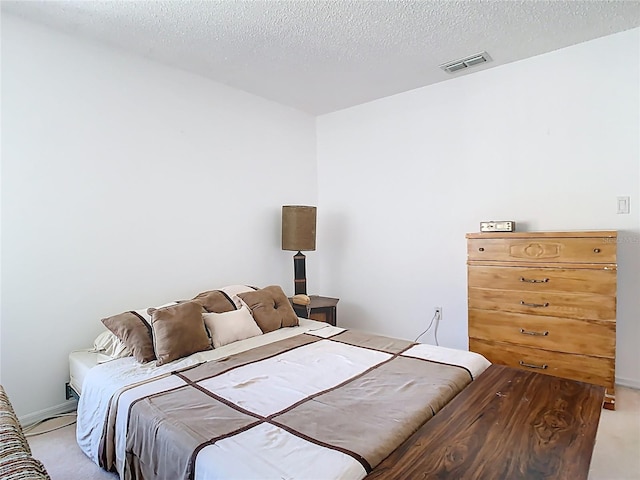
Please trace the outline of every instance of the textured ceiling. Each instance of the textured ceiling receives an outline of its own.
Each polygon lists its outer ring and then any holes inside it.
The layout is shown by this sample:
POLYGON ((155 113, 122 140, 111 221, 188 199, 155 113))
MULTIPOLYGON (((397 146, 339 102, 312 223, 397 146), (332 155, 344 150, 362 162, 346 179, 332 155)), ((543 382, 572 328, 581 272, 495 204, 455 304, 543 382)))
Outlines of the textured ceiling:
POLYGON ((1 10, 51 27, 109 44, 313 114, 321 114, 529 57, 628 29, 640 26, 640 1, 557 0, 457 1, 453 0, 383 1, 342 0, 338 1, 303 0, 291 1, 230 0, 214 1, 4 1, 1 10), (485 50, 494 61, 454 74, 448 74, 439 69, 438 65, 485 50))

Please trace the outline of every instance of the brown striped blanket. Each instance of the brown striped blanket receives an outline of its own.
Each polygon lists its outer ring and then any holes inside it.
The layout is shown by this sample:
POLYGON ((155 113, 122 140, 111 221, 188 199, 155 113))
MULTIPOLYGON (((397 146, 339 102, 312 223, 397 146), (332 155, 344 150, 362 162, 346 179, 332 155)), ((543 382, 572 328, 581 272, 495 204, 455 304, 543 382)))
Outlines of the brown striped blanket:
POLYGON ((447 362, 448 354, 439 355, 410 342, 347 330, 328 339, 302 334, 218 360, 195 365, 125 389, 112 400, 100 452, 100 462, 106 469, 116 465, 122 479, 219 479, 288 478, 313 479, 362 478, 465 387, 489 364, 483 357, 460 351, 464 361, 447 362))
POLYGON ((0 384, 0 479, 5 480, 51 480, 43 464, 32 457, 31 451, 12 405, 2 386, 0 384))

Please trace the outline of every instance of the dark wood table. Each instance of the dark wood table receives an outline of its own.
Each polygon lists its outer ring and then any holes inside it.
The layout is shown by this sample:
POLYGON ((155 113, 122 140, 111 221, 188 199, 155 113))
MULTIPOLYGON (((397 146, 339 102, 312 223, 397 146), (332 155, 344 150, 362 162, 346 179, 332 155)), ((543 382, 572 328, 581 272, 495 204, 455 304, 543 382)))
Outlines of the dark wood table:
POLYGON ((331 297, 327 297, 316 295, 309 296, 310 304, 308 305, 300 305, 293 303, 293 299, 289 298, 296 313, 299 317, 308 318, 314 320, 328 323, 334 326, 337 326, 337 305, 339 299, 331 297))
POLYGON ((484 479, 488 480, 535 479, 557 479, 578 480, 587 478, 605 391, 603 387, 498 365, 491 365, 486 371, 373 470, 367 479, 484 479))
POLYGON ((313 320, 326 322, 334 326, 337 326, 337 304, 339 299, 331 297, 327 297, 315 295, 311 295, 310 298, 311 301, 309 318, 313 320))

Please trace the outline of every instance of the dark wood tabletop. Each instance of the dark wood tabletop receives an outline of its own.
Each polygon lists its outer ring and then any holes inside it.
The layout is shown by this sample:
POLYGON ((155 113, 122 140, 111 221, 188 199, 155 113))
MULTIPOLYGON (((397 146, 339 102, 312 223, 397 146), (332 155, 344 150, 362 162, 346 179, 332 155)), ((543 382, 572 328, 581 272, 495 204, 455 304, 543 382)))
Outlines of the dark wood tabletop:
POLYGON ((373 470, 367 479, 462 479, 466 480, 555 479, 579 480, 587 478, 604 396, 604 387, 498 365, 492 365, 402 445, 373 470))

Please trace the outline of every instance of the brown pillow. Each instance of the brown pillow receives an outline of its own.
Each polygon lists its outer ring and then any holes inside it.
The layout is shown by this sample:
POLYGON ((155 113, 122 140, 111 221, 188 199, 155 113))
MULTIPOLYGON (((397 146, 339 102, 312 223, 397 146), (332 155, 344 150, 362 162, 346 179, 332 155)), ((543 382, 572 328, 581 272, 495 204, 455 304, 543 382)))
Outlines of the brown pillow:
POLYGON ((236 306, 231 298, 223 292, 219 290, 211 290, 213 291, 202 292, 191 300, 201 305, 206 312, 223 313, 236 310, 236 306))
POLYGON ((259 290, 237 294, 248 305, 257 324, 264 333, 276 330, 283 327, 298 326, 298 319, 286 295, 280 286, 272 285, 259 290))
POLYGON ((146 318, 146 310, 130 311, 102 319, 102 323, 128 347, 138 362, 145 363, 154 360, 156 357, 154 351, 152 335, 152 328, 148 318, 146 318))
POLYGON ((154 310, 152 316, 153 342, 158 366, 165 364, 200 351, 212 349, 202 316, 202 307, 198 302, 190 301, 154 310))
POLYGON ((209 313, 224 313, 238 309, 242 307, 242 303, 238 296, 238 293, 257 290, 257 288, 252 286, 239 284, 226 286, 218 289, 202 292, 192 299, 202 305, 204 310, 209 313))

